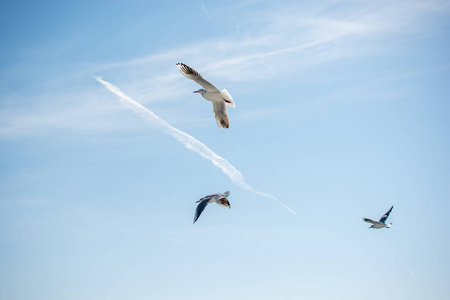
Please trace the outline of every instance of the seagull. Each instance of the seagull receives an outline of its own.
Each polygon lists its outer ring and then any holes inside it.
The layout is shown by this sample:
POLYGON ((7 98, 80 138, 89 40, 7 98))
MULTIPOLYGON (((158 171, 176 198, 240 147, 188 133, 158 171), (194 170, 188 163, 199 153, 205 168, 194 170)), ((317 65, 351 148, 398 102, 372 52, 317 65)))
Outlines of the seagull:
POLYGON ((197 201, 195 203, 199 203, 196 209, 194 221, 193 223, 195 223, 198 219, 207 205, 210 203, 214 203, 214 202, 221 206, 226 208, 230 208, 230 204, 228 198, 227 200, 228 195, 229 197, 230 191, 227 191, 223 193, 219 193, 208 195, 204 197, 197 201))
POLYGON ((194 91, 194 93, 198 93, 202 95, 205 99, 213 103, 213 107, 215 118, 217 123, 220 128, 229 128, 229 120, 227 112, 227 105, 234 108, 235 104, 229 92, 225 88, 221 91, 209 82, 202 77, 197 71, 182 63, 176 63, 178 68, 183 75, 201 85, 205 89, 199 89, 198 91, 194 91))
POLYGON ((393 208, 393 205, 380 219, 377 223, 377 221, 370 220, 372 219, 363 218, 363 222, 364 221, 368 223, 372 223, 373 225, 368 228, 371 228, 379 229, 382 228, 387 228, 391 227, 393 223, 392 222, 390 223, 385 224, 385 222, 389 216, 393 208))

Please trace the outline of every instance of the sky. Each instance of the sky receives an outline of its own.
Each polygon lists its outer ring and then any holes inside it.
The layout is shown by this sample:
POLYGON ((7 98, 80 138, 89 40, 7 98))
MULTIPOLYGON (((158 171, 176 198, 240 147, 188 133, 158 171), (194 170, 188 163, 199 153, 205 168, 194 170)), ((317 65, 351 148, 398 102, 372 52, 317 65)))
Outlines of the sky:
POLYGON ((450 295, 450 231, 446 219, 450 212, 450 162, 448 152, 450 145, 450 38, 450 3, 446 1, 162 1, 4 1, 0 1, 0 254, 0 299, 220 299, 401 299, 448 299, 450 295), (201 87, 181 74, 175 65, 180 61, 193 68, 220 89, 227 88, 237 105, 229 109, 230 129, 220 129, 215 122, 211 104, 193 92, 201 87), (209 204, 197 222, 192 224, 197 200, 206 195, 230 190, 231 210, 209 204), (391 229, 368 229, 362 218, 379 219, 393 205, 391 229), (188 148, 194 140, 203 146, 188 148))

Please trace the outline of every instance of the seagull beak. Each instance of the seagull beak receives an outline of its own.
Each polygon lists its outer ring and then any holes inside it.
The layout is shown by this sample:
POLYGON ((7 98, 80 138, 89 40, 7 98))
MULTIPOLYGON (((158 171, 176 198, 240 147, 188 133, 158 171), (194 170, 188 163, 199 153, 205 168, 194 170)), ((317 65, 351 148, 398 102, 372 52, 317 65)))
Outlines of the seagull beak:
POLYGON ((192 93, 199 93, 199 91, 195 91, 192 93))

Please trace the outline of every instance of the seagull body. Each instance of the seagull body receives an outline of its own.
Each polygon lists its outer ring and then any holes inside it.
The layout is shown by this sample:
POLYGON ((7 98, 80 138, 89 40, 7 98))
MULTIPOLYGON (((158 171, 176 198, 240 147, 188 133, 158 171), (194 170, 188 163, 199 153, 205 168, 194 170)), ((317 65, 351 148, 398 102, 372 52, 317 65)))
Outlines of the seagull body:
POLYGON ((224 193, 219 193, 208 195, 204 197, 197 201, 195 203, 199 203, 196 209, 194 221, 193 223, 195 223, 198 219, 203 211, 207 205, 214 202, 221 206, 226 208, 230 208, 230 204, 227 198, 229 196, 230 192, 231 191, 227 191, 224 193))
POLYGON ((199 89, 198 91, 194 91, 194 93, 198 93, 202 95, 205 99, 212 102, 216 121, 220 128, 229 128, 229 120, 227 112, 227 105, 234 108, 235 104, 231 96, 225 88, 221 91, 209 82, 202 77, 198 72, 186 65, 182 63, 176 63, 178 68, 183 75, 201 85, 205 89, 199 89))
POLYGON ((373 225, 368 228, 371 228, 379 229, 382 228, 387 228, 391 227, 393 223, 388 223, 386 224, 385 222, 389 216, 393 208, 393 205, 380 219, 377 223, 377 221, 370 220, 372 219, 363 218, 363 221, 373 224, 373 225))

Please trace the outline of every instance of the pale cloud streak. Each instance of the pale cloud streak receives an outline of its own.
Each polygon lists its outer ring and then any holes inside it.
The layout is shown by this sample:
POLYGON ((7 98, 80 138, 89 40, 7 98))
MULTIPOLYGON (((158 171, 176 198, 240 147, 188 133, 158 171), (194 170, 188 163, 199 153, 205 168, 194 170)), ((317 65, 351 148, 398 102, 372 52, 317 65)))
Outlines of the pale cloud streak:
POLYGON ((81 99, 89 99, 94 98, 101 101, 99 94, 85 91, 74 97, 70 96, 55 95, 47 98, 45 103, 40 97, 33 97, 31 101, 40 102, 40 103, 0 110, 0 137, 8 138, 20 136, 29 136, 42 135, 57 132, 64 132, 65 134, 80 133, 88 135, 114 130, 120 130, 120 127, 108 120, 109 117, 116 114, 118 108, 113 105, 109 105, 105 100, 103 104, 99 102, 81 101, 81 99))
POLYGON ((204 4, 202 4, 201 7, 203 12, 207 18, 210 22, 214 22, 213 21, 206 8, 204 4))
MULTIPOLYGON (((326 6, 317 11, 313 10, 302 12, 292 7, 281 10, 267 11, 262 10, 240 16, 240 19, 247 19, 247 25, 250 19, 256 25, 245 35, 246 27, 239 28, 239 38, 222 37, 198 41, 193 45, 184 46, 166 53, 109 65, 103 68, 133 67, 134 71, 140 67, 148 68, 148 64, 164 61, 171 65, 181 59, 188 57, 190 61, 183 61, 188 64, 194 62, 196 67, 209 74, 230 81, 253 81, 270 78, 275 74, 282 74, 296 67, 312 66, 325 62, 355 55, 374 53, 383 47, 375 41, 384 35, 393 33, 403 30, 413 23, 414 19, 443 5, 440 1, 425 5, 414 1, 406 8, 395 3, 387 4, 379 3, 357 6, 352 9, 343 9, 344 13, 337 15, 328 15, 324 13, 326 6), (261 58, 265 59, 265 64, 260 66, 261 58)), ((158 77, 154 74, 147 74, 154 79, 158 77)))
MULTIPOLYGON (((180 94, 170 87, 175 85, 183 87, 188 85, 174 75, 174 69, 168 67, 177 62, 183 62, 196 68, 205 76, 220 78, 222 82, 252 83, 270 79, 277 75, 290 74, 291 76, 322 63, 334 61, 341 58, 376 53, 384 50, 383 45, 376 42, 380 38, 408 27, 417 18, 444 5, 440 0, 424 5, 417 1, 412 1, 407 8, 400 4, 379 2, 363 5, 356 5, 351 8, 343 8, 339 14, 324 13, 335 3, 324 4, 320 9, 299 10, 293 6, 275 10, 256 9, 239 15, 239 19, 246 20, 246 26, 239 27, 239 36, 204 39, 189 45, 182 45, 178 48, 141 58, 95 67, 96 72, 117 69, 130 69, 136 77, 130 78, 133 90, 145 93, 151 90, 151 99, 172 99, 180 94), (158 85, 162 78, 164 79, 164 85, 158 85), (255 25, 251 28, 246 28, 250 23, 255 25), (148 78, 144 83, 141 78, 148 78)), ((230 14, 235 21, 234 13, 238 15, 238 11, 231 11, 224 17, 228 23, 230 14)), ((123 84, 127 85, 126 81, 122 80, 123 84)))
MULTIPOLYGON (((264 83, 277 77, 288 80, 305 73, 311 68, 324 63, 329 63, 344 58, 366 55, 373 55, 385 51, 385 44, 378 42, 387 36, 400 32, 409 33, 424 30, 420 22, 427 14, 444 13, 450 6, 444 1, 408 1, 406 6, 403 2, 385 2, 377 1, 366 4, 346 6, 344 2, 330 3, 303 10, 294 6, 277 9, 263 9, 256 1, 248 1, 253 6, 251 10, 242 11, 238 8, 229 7, 225 14, 214 14, 224 18, 230 24, 230 16, 240 19, 239 34, 199 40, 164 51, 128 60, 101 64, 84 65, 75 76, 68 74, 65 83, 63 78, 57 78, 58 86, 72 85, 74 81, 100 72, 105 73, 120 74, 120 80, 123 86, 135 93, 145 103, 163 101, 167 106, 172 101, 178 101, 190 93, 192 84, 181 77, 174 66, 176 62, 183 62, 191 65, 212 81, 217 82, 224 87, 234 86, 234 90, 245 89, 246 94, 264 87, 264 83), (329 6, 343 5, 343 8, 329 12, 329 6)), ((83 98, 82 92, 77 96, 75 92, 69 96, 74 99, 73 106, 78 102, 79 108, 63 108, 49 104, 51 98, 44 94, 32 96, 47 110, 28 111, 24 108, 24 115, 15 112, 14 106, 3 105, 0 114, 6 116, 0 124, 0 135, 12 132, 27 132, 26 124, 34 124, 43 129, 73 127, 75 122, 79 127, 88 126, 88 122, 84 122, 83 112, 87 115, 93 114, 91 108, 78 100, 83 98), (68 118, 58 117, 65 114, 75 118, 68 123, 68 118), (27 117, 31 122, 21 122, 27 117)), ((3 71, 4 78, 17 77, 21 73, 19 66, 11 77, 3 71)), ((40 84, 55 83, 55 77, 40 84)), ((98 130, 108 130, 106 126, 98 126, 98 130)), ((30 70, 21 70, 28 75, 30 70)), ((178 122, 184 122, 182 116, 178 122)), ((31 135, 34 130, 28 130, 31 135)))

